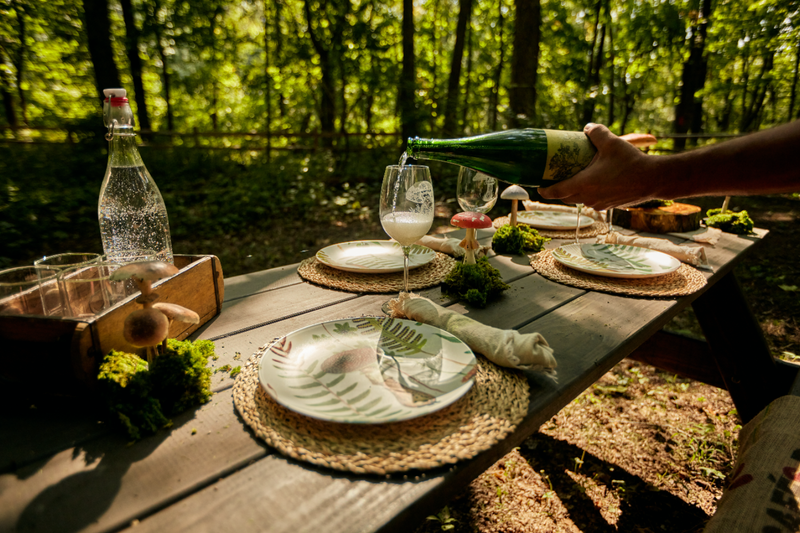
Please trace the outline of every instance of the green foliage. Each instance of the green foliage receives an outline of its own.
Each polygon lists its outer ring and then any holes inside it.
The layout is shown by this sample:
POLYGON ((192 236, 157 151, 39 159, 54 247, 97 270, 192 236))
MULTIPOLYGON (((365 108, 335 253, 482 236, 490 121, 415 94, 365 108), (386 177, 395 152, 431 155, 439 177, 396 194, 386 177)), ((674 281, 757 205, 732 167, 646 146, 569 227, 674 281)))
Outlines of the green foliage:
POLYGON ((480 257, 475 264, 457 263, 445 279, 442 285, 442 293, 447 296, 456 297, 465 301, 470 305, 480 308, 485 307, 488 302, 497 297, 511 286, 503 282, 499 271, 493 267, 485 257, 480 257))
POLYGON ((108 410, 122 425, 131 439, 138 440, 144 436, 155 433, 159 429, 171 425, 171 421, 164 415, 159 400, 152 396, 152 387, 151 376, 145 361, 133 354, 113 350, 103 359, 98 376, 98 387, 108 410))
POLYGON ((458 520, 451 516, 451 512, 448 506, 446 506, 437 514, 428 516, 426 520, 438 522, 442 531, 447 531, 451 530, 455 528, 455 524, 458 523, 458 520))
POLYGON ((499 254, 512 254, 521 255, 527 252, 532 253, 538 252, 544 249, 544 245, 552 239, 540 235, 538 231, 525 224, 519 224, 515 227, 507 224, 500 227, 493 236, 492 241, 492 249, 499 254))
POLYGON ((707 218, 705 222, 707 226, 714 227, 726 232, 745 235, 752 233, 754 226, 754 222, 749 216, 746 210, 735 212, 728 210, 723 213, 721 208, 716 209, 711 209, 707 211, 707 218))
POLYGON ((214 355, 214 342, 202 340, 194 342, 168 339, 166 354, 157 356, 150 369, 145 361, 134 354, 112 351, 103 359, 98 376, 99 390, 108 410, 122 425, 131 439, 138 440, 172 424, 168 416, 175 416, 190 408, 207 402, 211 397, 211 371, 206 367, 208 359, 214 355))
POLYGON ((174 339, 168 339, 165 353, 155 357, 150 369, 151 380, 153 387, 153 395, 160 400, 165 413, 174 416, 192 407, 206 403, 211 397, 211 371, 207 366, 209 357, 213 356, 215 347, 213 342, 205 340, 189 341, 181 341, 174 339))

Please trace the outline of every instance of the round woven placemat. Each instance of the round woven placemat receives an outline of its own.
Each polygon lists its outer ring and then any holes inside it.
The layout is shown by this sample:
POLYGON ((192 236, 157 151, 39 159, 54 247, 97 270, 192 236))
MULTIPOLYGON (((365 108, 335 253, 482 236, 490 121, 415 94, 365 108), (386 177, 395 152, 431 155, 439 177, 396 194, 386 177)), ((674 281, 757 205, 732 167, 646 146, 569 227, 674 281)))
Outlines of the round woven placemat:
MULTIPOLYGON (((606 232, 607 228, 606 224, 598 221, 596 221, 591 225, 579 230, 578 234, 578 238, 590 238, 606 232)), ((575 239, 575 230, 551 230, 535 228, 540 235, 553 239, 575 239)), ((506 224, 510 224, 510 216, 502 216, 493 220, 493 227, 497 229, 506 224)), ((518 219, 518 222, 523 223, 518 219)))
POLYGON ((236 379, 233 389, 234 404, 247 425, 270 446, 288 457, 337 470, 365 474, 387 475, 393 473, 431 469, 471 458, 505 438, 526 415, 529 401, 529 387, 525 378, 519 373, 502 369, 481 356, 477 356, 478 364, 475 384, 465 396, 444 409, 415 419, 385 424, 343 424, 313 419, 287 409, 274 401, 264 392, 258 377, 258 363, 271 344, 263 347, 250 358, 236 379))
POLYGON ((531 256, 530 264, 541 275, 553 281, 579 288, 630 296, 655 297, 677 297, 692 294, 706 285, 706 278, 696 269, 684 263, 674 272, 653 278, 633 279, 614 278, 592 275, 565 266, 554 259, 550 250, 546 250, 531 256))
MULTIPOLYGON (((302 261, 298 268, 298 273, 304 280, 330 288, 351 292, 376 294, 398 292, 404 288, 403 272, 379 274, 372 274, 348 272, 329 267, 320 262, 313 256, 302 261)), ((427 264, 409 271, 409 290, 418 290, 434 286, 443 282, 456 263, 456 259, 437 251, 435 258, 427 264)))

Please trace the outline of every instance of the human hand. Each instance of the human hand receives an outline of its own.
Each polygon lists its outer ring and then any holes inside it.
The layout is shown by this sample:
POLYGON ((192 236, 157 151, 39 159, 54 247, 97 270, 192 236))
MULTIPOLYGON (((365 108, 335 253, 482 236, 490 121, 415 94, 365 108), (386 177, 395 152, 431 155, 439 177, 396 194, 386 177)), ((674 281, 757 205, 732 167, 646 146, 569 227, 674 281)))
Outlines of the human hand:
POLYGON ((619 137, 610 132, 606 126, 590 123, 585 126, 584 131, 597 149, 597 153, 589 166, 571 178, 545 188, 538 188, 539 195, 546 199, 558 199, 571 204, 581 203, 598 210, 633 204, 657 197, 658 179, 656 172, 656 158, 643 153, 634 146, 647 146, 655 143, 655 137, 647 134, 630 134, 619 137))

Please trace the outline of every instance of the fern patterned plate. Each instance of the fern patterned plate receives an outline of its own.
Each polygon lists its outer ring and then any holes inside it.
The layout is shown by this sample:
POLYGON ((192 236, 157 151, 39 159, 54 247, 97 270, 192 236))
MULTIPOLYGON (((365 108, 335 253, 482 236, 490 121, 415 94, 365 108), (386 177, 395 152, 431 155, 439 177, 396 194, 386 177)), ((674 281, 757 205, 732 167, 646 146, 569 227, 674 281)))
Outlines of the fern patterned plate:
MULTIPOLYGON (((353 241, 331 245, 317 252, 316 257, 318 261, 330 267, 346 271, 362 273, 390 273, 403 271, 403 258, 402 247, 398 242, 388 241, 353 241)), ((425 265, 435 259, 435 252, 427 247, 419 245, 411 245, 409 255, 409 270, 425 265)))
POLYGON ((583 215, 580 216, 580 222, 578 222, 578 216, 572 213, 549 211, 522 211, 518 213, 518 221, 535 228, 555 230, 565 230, 588 227, 594 223, 593 218, 583 215))
POLYGON ((673 272, 680 267, 680 261, 675 258, 664 253, 644 248, 625 245, 607 244, 571 244, 564 245, 553 251, 553 258, 565 266, 587 273, 601 276, 621 278, 647 278, 659 276, 673 272))
POLYGON ((260 360, 259 377, 261 385, 273 399, 290 410, 318 419, 336 422, 370 424, 392 422, 415 418, 438 410, 460 399, 473 385, 477 362, 473 353, 467 345, 443 330, 413 321, 383 317, 364 317, 332 321, 314 325, 298 330, 274 342, 260 360))

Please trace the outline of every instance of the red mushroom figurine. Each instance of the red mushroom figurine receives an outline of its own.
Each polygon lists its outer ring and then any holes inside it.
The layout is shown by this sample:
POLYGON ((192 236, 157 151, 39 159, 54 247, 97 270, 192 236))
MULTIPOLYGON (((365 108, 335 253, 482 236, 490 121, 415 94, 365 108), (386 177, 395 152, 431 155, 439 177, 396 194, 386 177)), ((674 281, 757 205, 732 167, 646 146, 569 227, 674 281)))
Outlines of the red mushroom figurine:
POLYGON ((465 239, 461 241, 460 246, 466 250, 464 264, 476 264, 475 252, 480 246, 476 238, 476 229, 483 229, 491 227, 492 223, 491 219, 487 216, 481 213, 473 212, 462 212, 453 216, 451 220, 451 224, 457 227, 466 229, 466 235, 465 239))

